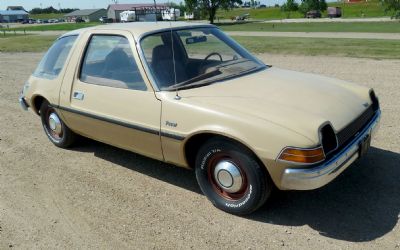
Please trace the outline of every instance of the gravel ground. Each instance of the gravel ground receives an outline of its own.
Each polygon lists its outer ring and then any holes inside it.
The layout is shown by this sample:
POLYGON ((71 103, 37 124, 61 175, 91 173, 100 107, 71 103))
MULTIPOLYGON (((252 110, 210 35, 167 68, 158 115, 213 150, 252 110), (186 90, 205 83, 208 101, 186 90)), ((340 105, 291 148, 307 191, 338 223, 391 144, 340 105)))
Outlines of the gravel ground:
POLYGON ((246 249, 391 249, 400 248, 400 226, 399 222, 400 202, 400 135, 400 90, 400 61, 323 57, 259 55, 264 61, 280 67, 322 74, 352 81, 374 87, 380 98, 383 114, 381 128, 368 154, 326 187, 314 191, 296 192, 276 192, 267 205, 251 216, 239 217, 224 213, 214 208, 200 192, 193 172, 175 167, 93 141, 83 140, 79 146, 67 151, 54 147, 43 133, 39 118, 31 112, 23 112, 17 103, 18 92, 40 58, 41 54, 24 53, 20 54, 0 54, 0 245, 0 249, 14 248, 72 248, 76 249, 97 248, 147 248, 246 249))

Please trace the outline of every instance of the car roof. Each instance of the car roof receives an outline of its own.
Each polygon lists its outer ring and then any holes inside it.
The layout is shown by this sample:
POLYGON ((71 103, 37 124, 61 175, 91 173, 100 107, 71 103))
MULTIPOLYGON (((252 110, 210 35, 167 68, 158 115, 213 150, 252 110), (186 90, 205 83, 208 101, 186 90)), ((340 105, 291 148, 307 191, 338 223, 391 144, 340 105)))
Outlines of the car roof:
POLYGON ((214 25, 202 23, 186 22, 170 22, 163 21, 159 22, 139 22, 121 23, 107 24, 95 26, 94 27, 84 28, 72 31, 65 34, 61 37, 72 35, 78 35, 86 31, 91 30, 124 30, 129 31, 133 34, 136 39, 147 33, 159 31, 171 28, 185 28, 208 27, 215 27, 214 25))

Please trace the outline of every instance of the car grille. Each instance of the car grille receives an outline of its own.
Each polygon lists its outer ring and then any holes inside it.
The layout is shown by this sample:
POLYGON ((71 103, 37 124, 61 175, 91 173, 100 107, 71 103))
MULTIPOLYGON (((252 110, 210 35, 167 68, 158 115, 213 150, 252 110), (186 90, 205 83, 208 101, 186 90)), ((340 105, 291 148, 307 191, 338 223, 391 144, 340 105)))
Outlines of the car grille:
POLYGON ((338 133, 337 134, 338 141, 339 147, 343 146, 344 145, 351 139, 371 120, 374 115, 374 110, 373 105, 370 105, 361 115, 343 129, 338 133))

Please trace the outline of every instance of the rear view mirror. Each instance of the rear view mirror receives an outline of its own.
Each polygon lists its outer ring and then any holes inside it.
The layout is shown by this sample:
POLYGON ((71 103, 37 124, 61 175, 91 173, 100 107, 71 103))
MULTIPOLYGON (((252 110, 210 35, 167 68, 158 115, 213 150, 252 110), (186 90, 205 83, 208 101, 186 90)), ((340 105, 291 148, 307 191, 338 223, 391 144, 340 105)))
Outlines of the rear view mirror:
POLYGON ((207 37, 205 36, 194 36, 192 37, 186 38, 186 44, 192 44, 196 43, 205 42, 207 41, 207 37))
POLYGON ((191 37, 192 36, 192 32, 188 31, 179 31, 179 35, 182 37, 191 37))

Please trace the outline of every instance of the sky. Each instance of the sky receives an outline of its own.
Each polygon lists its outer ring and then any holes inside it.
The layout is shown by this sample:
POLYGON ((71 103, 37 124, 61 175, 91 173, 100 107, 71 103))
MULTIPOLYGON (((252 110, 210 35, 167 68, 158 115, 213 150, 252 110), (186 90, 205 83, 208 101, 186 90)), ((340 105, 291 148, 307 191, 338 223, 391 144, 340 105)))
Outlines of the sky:
MULTIPOLYGON (((110 0, 0 0, 0 10, 5 10, 9 6, 22 6, 28 11, 36 7, 43 7, 43 8, 51 6, 58 9, 59 7, 64 8, 77 8, 81 9, 94 8, 106 8, 110 4, 114 2, 110 0)), ((118 0, 118 3, 153 3, 153 0, 118 0)), ((286 0, 268 0, 268 5, 272 5, 276 3, 281 3, 286 0)), ((178 3, 185 0, 169 0, 169 2, 174 2, 178 3)), ((161 3, 168 2, 168 0, 155 0, 161 3)), ((262 4, 267 4, 267 0, 261 0, 262 4)))

